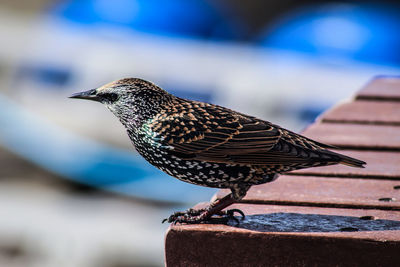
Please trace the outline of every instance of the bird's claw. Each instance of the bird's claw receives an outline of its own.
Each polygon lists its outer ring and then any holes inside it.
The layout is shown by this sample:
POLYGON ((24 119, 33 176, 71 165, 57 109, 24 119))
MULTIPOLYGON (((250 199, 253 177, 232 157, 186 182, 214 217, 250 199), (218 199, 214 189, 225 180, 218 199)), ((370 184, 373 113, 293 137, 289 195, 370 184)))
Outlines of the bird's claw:
POLYGON ((239 223, 239 219, 234 216, 235 212, 240 214, 242 217, 242 221, 245 217, 244 213, 238 209, 232 209, 224 211, 220 211, 214 214, 210 214, 207 209, 201 209, 197 210, 193 209, 190 209, 184 212, 176 212, 167 218, 162 221, 162 224, 166 222, 175 224, 180 223, 192 224, 199 223, 214 223, 212 224, 220 223, 227 224, 230 219, 231 219, 239 223), (213 215, 217 215, 221 217, 212 217, 213 215))
POLYGON ((166 222, 175 224, 178 223, 196 223, 200 222, 202 218, 200 218, 201 214, 205 212, 207 210, 203 209, 197 209, 199 210, 191 209, 186 210, 188 211, 182 212, 176 212, 167 218, 166 218, 161 222, 164 223, 166 222))
POLYGON ((178 221, 178 219, 183 217, 188 219, 199 216, 200 215, 207 210, 203 209, 188 209, 187 211, 183 212, 175 212, 170 216, 167 218, 163 219, 162 223, 168 222, 169 223, 173 223, 175 224, 181 221, 178 221))
POLYGON ((237 219, 234 215, 235 212, 240 214, 241 216, 241 220, 244 220, 245 218, 245 214, 239 209, 231 209, 226 211, 226 217, 229 219, 227 220, 231 219, 235 220, 238 223, 240 223, 239 219, 237 219))
POLYGON ((239 219, 233 215, 238 212, 241 216, 241 220, 244 220, 245 216, 243 212, 239 209, 229 209, 231 210, 221 211, 215 215, 219 215, 221 217, 213 217, 210 219, 210 223, 217 224, 228 224, 229 220, 233 220, 238 224, 240 223, 239 219))

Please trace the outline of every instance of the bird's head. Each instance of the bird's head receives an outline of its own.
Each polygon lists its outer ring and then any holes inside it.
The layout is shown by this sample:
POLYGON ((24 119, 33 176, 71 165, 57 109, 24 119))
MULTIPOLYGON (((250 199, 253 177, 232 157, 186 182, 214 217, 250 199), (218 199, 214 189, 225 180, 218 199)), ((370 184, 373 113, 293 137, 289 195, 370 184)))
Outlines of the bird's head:
POLYGON ((164 90, 152 83, 138 78, 124 78, 104 85, 98 88, 73 94, 70 98, 74 98, 91 100, 103 103, 112 112, 120 119, 123 124, 131 124, 138 125, 151 118, 158 112, 162 105, 170 100, 172 96, 164 90))

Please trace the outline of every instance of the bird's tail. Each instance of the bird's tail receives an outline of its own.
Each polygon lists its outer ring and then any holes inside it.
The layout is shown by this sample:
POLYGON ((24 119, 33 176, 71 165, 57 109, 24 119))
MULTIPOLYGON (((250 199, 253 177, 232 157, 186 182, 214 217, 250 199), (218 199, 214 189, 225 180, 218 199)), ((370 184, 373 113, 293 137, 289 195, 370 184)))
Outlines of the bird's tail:
POLYGON ((366 163, 366 162, 347 156, 340 154, 340 159, 339 163, 345 165, 353 167, 364 168, 366 167, 364 166, 366 163))
POLYGON ((328 161, 332 160, 331 163, 332 164, 341 164, 353 167, 361 168, 365 168, 365 166, 363 166, 367 163, 361 160, 357 159, 329 150, 324 150, 324 151, 323 155, 329 157, 328 161))

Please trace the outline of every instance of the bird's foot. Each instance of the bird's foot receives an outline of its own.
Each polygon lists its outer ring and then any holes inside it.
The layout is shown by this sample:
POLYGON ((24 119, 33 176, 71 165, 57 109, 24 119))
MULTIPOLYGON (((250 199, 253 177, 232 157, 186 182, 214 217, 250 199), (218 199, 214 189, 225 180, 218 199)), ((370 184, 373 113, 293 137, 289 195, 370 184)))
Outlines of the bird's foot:
POLYGON ((166 222, 170 223, 175 221, 174 219, 182 217, 195 217, 200 215, 201 213, 206 211, 206 209, 188 209, 187 211, 183 212, 174 212, 173 214, 168 217, 170 218, 165 218, 162 222, 162 223, 166 222))
POLYGON ((165 222, 177 224, 175 223, 199 223, 205 216, 206 215, 200 216, 206 212, 206 209, 188 209, 187 211, 183 212, 176 212, 172 214, 169 218, 165 218, 162 222, 163 223, 165 222))
POLYGON ((212 213, 210 207, 205 209, 200 209, 196 210, 194 209, 190 209, 184 212, 176 212, 169 217, 163 220, 162 223, 166 222, 175 224, 178 223, 194 224, 199 223, 225 224, 227 224, 230 219, 234 220, 239 224, 239 220, 233 215, 238 212, 242 217, 242 221, 245 216, 241 210, 237 209, 233 209, 221 211, 216 212, 212 213), (213 217, 213 215, 217 215, 219 217, 213 217))

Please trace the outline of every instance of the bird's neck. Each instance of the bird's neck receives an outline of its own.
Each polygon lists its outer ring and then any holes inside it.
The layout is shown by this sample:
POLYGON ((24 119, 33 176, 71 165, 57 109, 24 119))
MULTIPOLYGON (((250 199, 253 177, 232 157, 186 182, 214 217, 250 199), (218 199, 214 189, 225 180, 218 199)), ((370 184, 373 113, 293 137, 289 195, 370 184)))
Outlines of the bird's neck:
POLYGON ((150 105, 149 102, 136 103, 136 105, 130 105, 130 110, 121 114, 117 115, 123 125, 128 129, 134 132, 142 132, 146 125, 154 120, 162 111, 162 110, 168 108, 166 107, 172 103, 168 101, 163 102, 152 102, 150 105))

